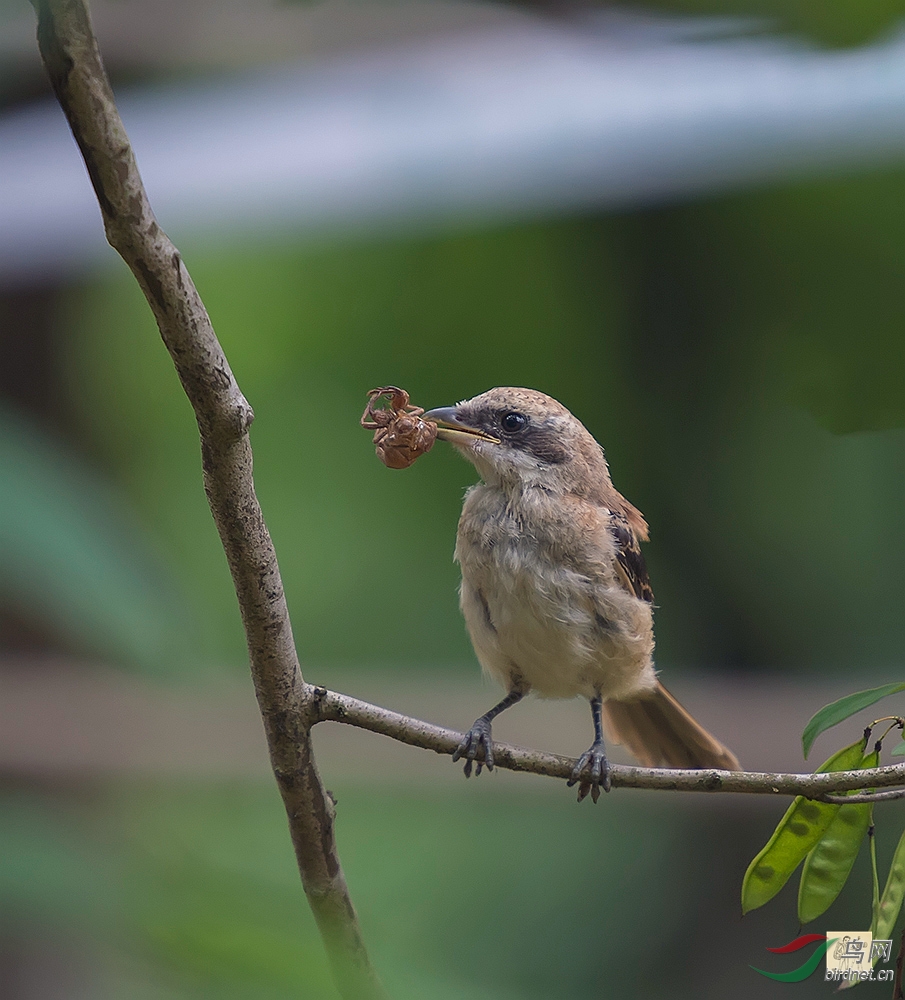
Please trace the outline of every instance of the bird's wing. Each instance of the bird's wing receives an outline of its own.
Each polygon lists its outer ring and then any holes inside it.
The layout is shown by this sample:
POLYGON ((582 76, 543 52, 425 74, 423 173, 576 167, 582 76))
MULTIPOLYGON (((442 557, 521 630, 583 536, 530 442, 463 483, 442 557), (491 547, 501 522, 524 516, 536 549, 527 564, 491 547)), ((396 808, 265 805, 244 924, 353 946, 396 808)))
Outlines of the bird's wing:
POLYGON ((609 530, 616 543, 616 569, 618 577, 625 589, 640 599, 652 603, 654 598, 646 565, 640 549, 640 540, 629 524, 624 514, 610 510, 609 530))

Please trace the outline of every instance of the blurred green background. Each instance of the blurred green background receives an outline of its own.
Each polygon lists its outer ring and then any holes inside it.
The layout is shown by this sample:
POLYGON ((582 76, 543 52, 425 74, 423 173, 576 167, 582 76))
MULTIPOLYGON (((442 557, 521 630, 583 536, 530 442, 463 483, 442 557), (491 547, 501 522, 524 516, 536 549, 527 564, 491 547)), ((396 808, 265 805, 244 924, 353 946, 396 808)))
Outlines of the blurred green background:
MULTIPOLYGON (((241 386, 253 405, 256 484, 278 553, 306 676, 343 689, 366 669, 373 688, 459 685, 482 711, 495 695, 481 683, 456 605, 455 519, 474 471, 442 445, 405 473, 383 469, 358 421, 369 387, 394 382, 425 407, 445 405, 503 383, 541 388, 566 403, 606 447, 616 485, 646 514, 653 531, 646 553, 657 598, 658 663, 670 678, 697 673, 714 692, 738 683, 777 687, 776 710, 757 720, 765 745, 778 738, 783 697, 805 691, 805 718, 835 692, 901 679, 905 588, 905 172, 882 168, 643 209, 340 240, 212 243, 191 235, 179 242, 241 386)), ((486 1000, 561 998, 815 995, 828 987, 815 978, 794 988, 762 979, 748 969, 798 933, 792 892, 739 922, 741 874, 780 816, 779 804, 621 793, 579 808, 559 784, 508 775, 466 782, 412 772, 335 766, 326 752, 321 764, 339 800, 338 841, 375 963, 394 997, 486 1000)), ((0 680, 12 703, 35 677, 121 675, 139 692, 197 699, 238 688, 251 700, 235 597, 203 494, 195 423, 140 293, 124 266, 39 288, 5 289, 0 306, 0 466, 0 680)), ((336 995, 298 880, 262 740, 249 774, 110 766, 30 760, 7 732, 0 809, 0 994, 13 1000, 40 998, 332 998, 336 995)), ((903 12, 894 4, 783 7, 784 25, 826 44, 861 44, 889 28, 903 12)), ((857 929, 870 923, 864 858, 828 923, 857 929)), ((888 858, 905 816, 893 806, 879 820, 881 858, 888 858)), ((726 3, 667 5, 685 13, 726 12, 726 3)), ((432 719, 461 728, 472 719, 447 716, 439 695, 432 719)), ((778 15, 780 5, 751 3, 748 13, 778 15)), ((718 733, 733 745, 733 719, 723 719, 718 733)), ((108 753, 129 758, 128 733, 108 753)))
MULTIPOLYGON (((605 445, 616 484, 646 513, 654 541, 646 553, 657 588, 660 659, 744 669, 844 669, 854 662, 896 663, 905 635, 905 618, 898 613, 903 584, 905 357, 900 289, 905 271, 903 175, 899 172, 730 197, 689 206, 400 241, 295 249, 189 248, 188 257, 230 360, 258 415, 253 432, 259 490, 278 548, 295 624, 309 662, 373 662, 422 668, 469 659, 468 643, 452 600, 458 576, 449 556, 462 494, 474 471, 445 448, 401 475, 373 463, 369 436, 356 425, 365 390, 375 384, 403 384, 424 407, 449 404, 499 384, 540 386, 569 405, 605 445), (425 600, 386 601, 407 580, 425 600)), ((123 267, 67 294, 59 315, 66 328, 64 375, 80 424, 188 592, 200 626, 196 656, 223 663, 241 659, 241 630, 200 485, 191 414, 136 284, 123 267)))

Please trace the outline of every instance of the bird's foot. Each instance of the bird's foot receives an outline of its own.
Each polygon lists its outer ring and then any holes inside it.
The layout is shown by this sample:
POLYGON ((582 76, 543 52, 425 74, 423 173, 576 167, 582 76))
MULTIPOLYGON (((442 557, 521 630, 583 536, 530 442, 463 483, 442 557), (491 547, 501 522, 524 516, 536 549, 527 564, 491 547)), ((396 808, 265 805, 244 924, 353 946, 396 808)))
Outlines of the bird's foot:
POLYGON ((466 734, 453 756, 453 762, 465 758, 464 773, 467 778, 471 776, 473 763, 477 763, 476 775, 480 775, 482 769, 485 765, 488 771, 492 771, 494 766, 493 745, 491 730, 491 722, 484 717, 480 717, 466 734), (483 759, 477 759, 480 752, 483 759))
POLYGON ((608 793, 611 787, 610 766, 605 754, 604 745, 602 741, 593 744, 579 759, 567 784, 569 788, 579 783, 578 802, 582 801, 590 792, 592 799, 595 803, 599 800, 601 788, 608 793))

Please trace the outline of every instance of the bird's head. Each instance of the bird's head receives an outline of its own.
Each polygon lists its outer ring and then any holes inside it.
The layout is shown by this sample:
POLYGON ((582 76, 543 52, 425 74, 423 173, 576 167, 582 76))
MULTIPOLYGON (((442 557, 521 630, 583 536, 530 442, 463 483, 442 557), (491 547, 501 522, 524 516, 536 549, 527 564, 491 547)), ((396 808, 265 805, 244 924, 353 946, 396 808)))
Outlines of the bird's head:
POLYGON ((438 423, 438 437, 449 442, 474 465, 486 483, 504 488, 539 487, 558 493, 571 493, 594 498, 611 483, 602 449, 578 419, 556 400, 537 390, 500 386, 454 406, 434 409, 424 414, 424 418, 438 423))

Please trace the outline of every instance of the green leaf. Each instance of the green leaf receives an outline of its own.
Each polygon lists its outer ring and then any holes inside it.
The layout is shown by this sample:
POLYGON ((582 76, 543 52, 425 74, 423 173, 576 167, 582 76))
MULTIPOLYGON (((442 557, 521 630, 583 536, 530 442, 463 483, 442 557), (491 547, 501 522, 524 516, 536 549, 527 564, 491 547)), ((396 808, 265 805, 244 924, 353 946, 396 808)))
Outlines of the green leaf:
POLYGON ((803 731, 802 740, 804 756, 806 759, 817 736, 860 711, 889 695, 905 690, 905 682, 889 684, 848 695, 820 709, 810 720, 803 731))
POLYGON ((891 756, 905 756, 905 740, 902 740, 891 752, 891 756))

